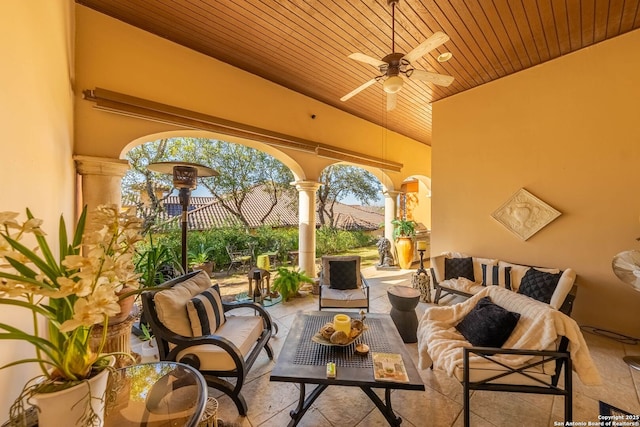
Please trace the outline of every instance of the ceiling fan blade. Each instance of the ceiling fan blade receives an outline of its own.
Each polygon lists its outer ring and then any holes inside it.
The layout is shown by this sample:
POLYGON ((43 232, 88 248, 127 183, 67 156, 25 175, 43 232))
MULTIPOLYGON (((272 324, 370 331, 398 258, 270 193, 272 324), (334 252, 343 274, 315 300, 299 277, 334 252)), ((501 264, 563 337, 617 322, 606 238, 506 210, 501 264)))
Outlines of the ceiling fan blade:
POLYGON ((373 84, 377 82, 377 80, 379 79, 375 78, 368 81, 352 91, 341 98, 340 99, 341 101, 345 101, 367 88, 373 84))
POLYGON ((415 69, 410 72, 412 73, 407 72, 408 77, 413 80, 418 80, 430 82, 440 86, 448 86, 454 81, 454 77, 425 71, 415 69))
POLYGON ((350 55, 349 54, 349 58, 362 62, 369 64, 377 68, 380 68, 381 66, 385 66, 388 64, 385 62, 380 60, 361 53, 354 53, 350 55))
POLYGON ((404 59, 411 63, 423 56, 430 51, 438 47, 443 44, 449 40, 449 36, 441 32, 436 32, 430 37, 412 50, 408 53, 404 55, 403 59, 404 59))
POLYGON ((397 93, 387 93, 386 98, 387 102, 386 111, 391 111, 396 108, 397 98, 397 93))

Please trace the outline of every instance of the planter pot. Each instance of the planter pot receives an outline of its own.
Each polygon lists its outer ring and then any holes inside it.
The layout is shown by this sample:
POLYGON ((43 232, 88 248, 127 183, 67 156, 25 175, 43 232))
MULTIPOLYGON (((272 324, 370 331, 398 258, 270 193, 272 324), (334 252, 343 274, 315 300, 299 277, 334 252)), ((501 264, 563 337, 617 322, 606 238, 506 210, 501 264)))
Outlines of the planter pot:
POLYGON ((143 342, 140 348, 141 356, 141 362, 143 363, 154 362, 159 360, 158 350, 157 345, 155 339, 143 342))
POLYGON ((413 246, 414 246, 412 238, 408 237, 397 237, 395 245, 398 258, 398 263, 401 269, 410 269, 413 259, 413 246))
MULTIPOLYGON (((50 393, 39 393, 33 396, 38 409, 38 427, 59 427, 63 419, 66 426, 80 426, 91 425, 100 427, 104 425, 106 394, 110 369, 105 369, 97 375, 79 384, 67 389, 50 393), (82 419, 88 415, 89 404, 98 418, 94 424, 88 424, 82 419)), ((111 362, 116 362, 114 357, 111 362)))
POLYGON ((214 263, 213 261, 209 261, 209 262, 203 264, 195 265, 192 267, 192 271, 201 270, 205 272, 211 277, 213 276, 214 263))
MULTIPOLYGON (((124 321, 128 318, 132 311, 136 296, 135 294, 118 301, 121 310, 119 314, 109 317, 108 324, 112 325, 120 323, 124 321)), ((132 288, 124 288, 118 294, 123 294, 132 290, 132 288)))
MULTIPOLYGON (((132 327, 135 320, 134 316, 129 316, 126 320, 119 323, 109 325, 106 334, 106 343, 102 349, 102 353, 118 353, 131 354, 136 360, 139 356, 131 352, 131 337, 132 327)), ((90 341, 91 349, 95 352, 97 352, 102 341, 103 327, 101 324, 97 324, 92 327, 90 341)), ((117 355, 115 366, 118 368, 136 363, 131 358, 124 355, 117 355)))

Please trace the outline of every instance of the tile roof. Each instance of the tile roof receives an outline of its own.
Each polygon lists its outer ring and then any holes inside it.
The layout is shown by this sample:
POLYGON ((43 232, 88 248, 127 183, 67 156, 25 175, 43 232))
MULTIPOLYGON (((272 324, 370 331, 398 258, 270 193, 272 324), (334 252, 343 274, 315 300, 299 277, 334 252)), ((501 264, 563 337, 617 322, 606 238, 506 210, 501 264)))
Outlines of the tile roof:
MULTIPOLYGON (((262 225, 268 225, 274 227, 298 227, 298 221, 297 200, 294 199, 298 193, 286 192, 281 194, 276 205, 263 221, 261 221, 271 207, 270 194, 263 190, 262 186, 257 186, 247 194, 243 207, 243 213, 249 224, 249 228, 256 228, 262 225)), ((229 226, 242 226, 240 220, 226 210, 219 201, 213 197, 191 196, 187 217, 189 229, 196 230, 204 230, 229 226)), ((378 229, 384 220, 384 208, 373 206, 359 206, 336 203, 334 207, 336 228, 353 231, 357 230, 368 231, 378 229)), ((158 219, 159 228, 166 231, 179 227, 180 221, 181 207, 178 196, 170 196, 163 202, 164 209, 158 219)), ((316 227, 320 225, 316 217, 316 227)))

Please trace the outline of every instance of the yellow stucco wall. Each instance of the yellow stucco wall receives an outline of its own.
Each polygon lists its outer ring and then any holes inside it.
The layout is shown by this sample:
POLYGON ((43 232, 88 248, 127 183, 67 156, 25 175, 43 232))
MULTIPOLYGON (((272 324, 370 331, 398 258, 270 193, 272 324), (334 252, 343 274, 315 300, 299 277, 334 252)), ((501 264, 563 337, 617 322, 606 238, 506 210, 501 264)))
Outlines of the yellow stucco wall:
MULTIPOLYGON (((50 237, 56 237, 59 217, 62 213, 69 223, 74 223, 75 175, 72 157, 73 135, 73 97, 71 88, 73 76, 73 19, 74 7, 72 1, 36 2, 17 0, 5 0, 0 6, 0 50, 3 64, 0 68, 0 127, 2 131, 2 165, 0 175, 3 186, 0 195, 0 211, 19 211, 23 219, 26 206, 32 210, 35 216, 45 221, 43 227, 50 237)), ((24 365, 0 370, 0 421, 6 419, 10 405, 20 392, 27 380, 37 375, 38 371, 35 365, 24 365)), ((19 342, 2 341, 0 355, 0 365, 23 358, 36 356, 33 347, 19 342)), ((0 322, 27 329, 31 326, 29 313, 3 305, 0 311, 0 322)))
POLYGON ((434 105, 433 161, 432 254, 452 250, 535 265, 574 268, 579 276, 580 287, 573 316, 582 324, 594 325, 639 337, 640 327, 636 314, 640 304, 640 295, 615 277, 611 269, 612 256, 621 251, 640 248, 635 238, 640 236, 640 198, 637 193, 640 180, 640 136, 637 105, 640 98, 640 30, 627 34, 441 101, 434 105), (563 213, 560 217, 525 242, 515 237, 489 215, 522 187, 563 213))
MULTIPOLYGON (((250 74, 103 15, 78 4, 76 8, 77 20, 77 55, 76 154, 104 157, 119 157, 125 145, 146 135, 178 129, 171 126, 94 110, 93 103, 80 99, 81 91, 98 87, 285 134, 405 164, 401 173, 388 173, 392 188, 398 186, 405 177, 415 174, 429 176, 431 148, 417 142, 250 74)), ((307 179, 316 179, 320 171, 331 162, 315 155, 293 150, 281 150, 290 158, 299 163, 307 179)))

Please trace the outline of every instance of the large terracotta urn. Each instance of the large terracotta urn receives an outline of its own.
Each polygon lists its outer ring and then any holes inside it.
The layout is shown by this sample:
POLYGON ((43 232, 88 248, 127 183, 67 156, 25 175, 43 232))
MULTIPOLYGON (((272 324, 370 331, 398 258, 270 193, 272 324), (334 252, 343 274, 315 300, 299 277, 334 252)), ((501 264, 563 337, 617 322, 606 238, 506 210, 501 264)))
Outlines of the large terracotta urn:
POLYGON ((399 265, 401 269, 410 269, 412 264, 413 256, 413 248, 414 246, 412 238, 401 236, 397 238, 395 243, 398 260, 397 260, 399 265))

